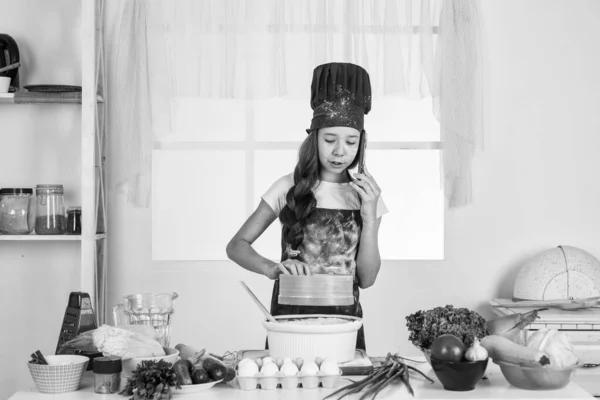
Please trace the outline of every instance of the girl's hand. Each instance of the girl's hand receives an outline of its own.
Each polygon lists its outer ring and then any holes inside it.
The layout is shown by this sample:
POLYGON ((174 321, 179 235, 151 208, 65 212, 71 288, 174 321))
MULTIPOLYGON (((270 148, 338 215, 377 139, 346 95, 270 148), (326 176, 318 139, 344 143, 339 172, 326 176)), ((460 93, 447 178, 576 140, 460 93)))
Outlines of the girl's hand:
POLYGON ((373 221, 377 220, 377 205, 381 192, 381 190, 374 179, 369 172, 365 169, 364 174, 356 173, 354 175, 355 180, 350 182, 350 186, 356 190, 362 200, 361 213, 362 220, 373 221))
POLYGON ((272 265, 268 273, 268 277, 273 280, 278 279, 279 275, 283 274, 290 275, 312 275, 308 264, 304 262, 297 260, 293 259, 289 259, 280 263, 276 263, 272 265))
POLYGON ((298 260, 292 259, 288 259, 279 264, 283 267, 280 269, 282 273, 294 275, 310 275, 312 274, 308 264, 304 262, 298 260))

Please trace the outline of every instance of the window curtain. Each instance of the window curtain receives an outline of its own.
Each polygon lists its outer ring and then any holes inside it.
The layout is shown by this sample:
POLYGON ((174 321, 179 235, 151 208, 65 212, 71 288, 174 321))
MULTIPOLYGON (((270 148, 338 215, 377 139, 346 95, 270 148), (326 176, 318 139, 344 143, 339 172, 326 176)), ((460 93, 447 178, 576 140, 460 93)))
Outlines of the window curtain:
POLYGON ((113 179, 127 196, 129 202, 138 207, 149 207, 150 197, 151 154, 154 141, 163 139, 173 132, 173 120, 178 98, 189 97, 244 99, 260 99, 276 97, 305 98, 308 108, 312 73, 315 66, 332 61, 357 63, 370 73, 374 102, 378 96, 393 95, 414 99, 433 97, 434 113, 440 122, 444 176, 444 189, 451 207, 463 206, 471 202, 471 162, 482 133, 481 75, 479 23, 476 0, 155 0, 107 0, 105 15, 109 80, 110 110, 109 125, 115 157, 113 179), (303 66, 303 76, 289 74, 290 65, 303 66))

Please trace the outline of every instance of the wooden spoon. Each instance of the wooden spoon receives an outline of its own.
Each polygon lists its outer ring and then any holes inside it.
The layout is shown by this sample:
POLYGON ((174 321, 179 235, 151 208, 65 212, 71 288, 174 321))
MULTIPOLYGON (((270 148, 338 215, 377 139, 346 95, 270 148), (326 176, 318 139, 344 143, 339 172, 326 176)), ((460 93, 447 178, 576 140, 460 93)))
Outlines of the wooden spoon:
POLYGON ((240 281, 240 282, 256 304, 257 304, 261 311, 270 322, 277 323, 277 321, 268 311, 262 303, 255 295, 246 284, 242 281, 240 281))

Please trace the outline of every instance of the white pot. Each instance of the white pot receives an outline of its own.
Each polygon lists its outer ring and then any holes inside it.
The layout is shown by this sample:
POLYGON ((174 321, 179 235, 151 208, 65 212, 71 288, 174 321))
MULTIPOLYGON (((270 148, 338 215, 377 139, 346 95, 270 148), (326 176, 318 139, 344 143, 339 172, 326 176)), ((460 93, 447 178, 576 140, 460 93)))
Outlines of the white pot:
POLYGON ((10 81, 11 83, 11 78, 9 77, 0 76, 0 93, 6 93, 9 91, 10 81))
POLYGON ((267 331, 270 356, 274 358, 295 358, 300 357, 307 362, 319 357, 323 358, 330 357, 334 358, 340 363, 350 361, 355 358, 357 332, 362 325, 362 318, 339 315, 314 315, 288 315, 274 317, 278 321, 303 320, 319 318, 336 319, 342 319, 348 322, 333 324, 309 324, 275 323, 265 320, 261 322, 267 331))

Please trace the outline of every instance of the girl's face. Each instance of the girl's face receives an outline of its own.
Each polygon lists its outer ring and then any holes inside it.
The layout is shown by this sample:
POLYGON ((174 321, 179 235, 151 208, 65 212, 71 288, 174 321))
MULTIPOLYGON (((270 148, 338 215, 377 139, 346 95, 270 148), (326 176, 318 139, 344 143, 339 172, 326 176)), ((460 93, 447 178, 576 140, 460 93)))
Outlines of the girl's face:
POLYGON ((329 127, 318 130, 318 151, 319 155, 321 180, 332 182, 344 182, 347 178, 346 170, 353 162, 358 152, 360 139, 360 132, 356 129, 348 127, 329 127))

